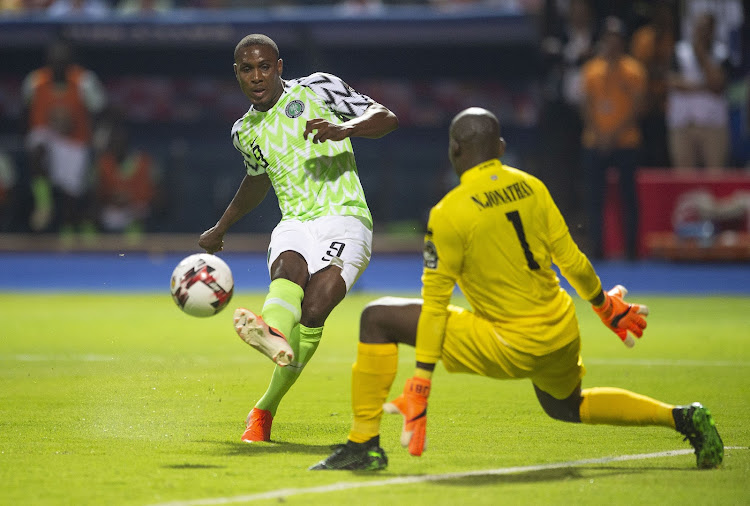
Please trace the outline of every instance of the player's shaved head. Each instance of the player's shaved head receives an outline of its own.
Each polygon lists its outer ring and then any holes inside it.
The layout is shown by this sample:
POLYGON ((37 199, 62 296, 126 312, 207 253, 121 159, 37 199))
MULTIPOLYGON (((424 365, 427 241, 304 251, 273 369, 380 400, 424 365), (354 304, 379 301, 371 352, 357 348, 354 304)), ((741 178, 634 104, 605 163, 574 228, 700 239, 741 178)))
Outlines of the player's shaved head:
POLYGON ((275 54, 277 60, 279 57, 279 50, 277 44, 269 37, 263 34, 251 34, 246 36, 236 45, 234 53, 235 61, 237 60, 238 53, 244 48, 257 45, 271 48, 275 54))
POLYGON ((494 114, 485 109, 477 107, 471 107, 461 112, 453 118, 450 129, 451 136, 459 142, 463 143, 484 144, 493 139, 499 138, 500 132, 499 122, 494 114))
POLYGON ((485 109, 477 107, 472 107, 462 111, 453 118, 450 128, 450 148, 449 152, 451 160, 458 174, 462 173, 466 170, 485 161, 498 158, 504 150, 504 142, 500 137, 500 126, 497 117, 491 112, 485 109))

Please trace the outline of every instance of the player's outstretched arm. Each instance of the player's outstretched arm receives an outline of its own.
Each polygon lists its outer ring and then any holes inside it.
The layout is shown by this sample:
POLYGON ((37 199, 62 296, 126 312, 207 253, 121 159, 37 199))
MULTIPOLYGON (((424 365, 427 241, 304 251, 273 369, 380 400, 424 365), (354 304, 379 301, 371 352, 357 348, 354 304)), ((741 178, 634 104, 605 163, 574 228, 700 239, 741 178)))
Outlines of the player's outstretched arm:
POLYGON ((259 204, 264 198, 271 186, 270 180, 266 174, 255 176, 246 175, 232 200, 217 223, 212 227, 201 234, 198 243, 206 252, 212 254, 223 250, 223 239, 226 232, 233 224, 259 204))
POLYGON ((634 347, 635 341, 630 333, 640 338, 647 325, 645 317, 649 314, 648 306, 624 302, 624 296, 628 293, 623 285, 617 285, 608 292, 601 291, 597 296, 590 300, 593 308, 604 324, 614 332, 623 342, 628 347, 634 347))
POLYGON ((343 124, 354 128, 353 129, 350 137, 379 138, 397 129, 399 125, 398 120, 395 114, 383 105, 376 102, 369 106, 361 116, 349 120, 343 124))
POLYGON ((327 141, 339 141, 349 137, 380 138, 398 128, 398 120, 395 114, 379 103, 372 103, 361 116, 355 117, 341 124, 336 124, 320 118, 312 119, 307 122, 303 138, 308 139, 309 135, 315 132, 312 138, 312 143, 321 143, 327 141))

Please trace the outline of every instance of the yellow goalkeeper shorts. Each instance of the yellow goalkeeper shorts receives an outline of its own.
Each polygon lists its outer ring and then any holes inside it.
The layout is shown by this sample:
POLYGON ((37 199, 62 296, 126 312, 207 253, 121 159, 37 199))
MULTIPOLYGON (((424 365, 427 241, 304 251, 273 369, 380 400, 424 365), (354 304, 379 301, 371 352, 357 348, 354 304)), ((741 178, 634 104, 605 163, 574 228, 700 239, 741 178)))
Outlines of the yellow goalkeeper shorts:
POLYGON ((447 371, 453 373, 470 373, 500 379, 513 379, 530 378, 537 387, 558 399, 564 399, 570 395, 586 373, 580 354, 580 337, 560 348, 540 357, 516 350, 504 343, 498 329, 490 322, 475 315, 470 311, 451 305, 449 314, 441 359, 447 371))

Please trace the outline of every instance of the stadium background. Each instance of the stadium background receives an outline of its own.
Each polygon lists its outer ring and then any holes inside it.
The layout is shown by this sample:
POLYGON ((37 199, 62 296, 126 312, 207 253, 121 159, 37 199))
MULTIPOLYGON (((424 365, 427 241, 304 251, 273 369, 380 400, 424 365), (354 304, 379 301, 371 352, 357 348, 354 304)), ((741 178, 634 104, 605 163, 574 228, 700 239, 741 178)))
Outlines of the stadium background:
MULTIPOLYGON (((211 226, 232 196, 242 175, 241 160, 229 141, 231 124, 247 110, 248 103, 236 84, 231 68, 234 45, 247 33, 265 32, 278 42, 285 64, 284 75, 291 78, 322 70, 340 76, 356 89, 391 107, 398 114, 402 128, 386 142, 354 142, 361 177, 377 224, 418 221, 443 190, 438 184, 449 168, 445 153, 446 125, 453 113, 470 104, 487 106, 503 115, 506 135, 512 140, 513 153, 523 153, 530 139, 529 129, 533 114, 534 77, 537 73, 534 18, 524 15, 473 10, 452 15, 438 15, 417 7, 383 15, 358 17, 343 15, 334 7, 314 7, 288 11, 186 12, 145 19, 102 21, 79 20, 38 22, 6 19, 2 29, 2 133, 21 167, 20 88, 22 77, 44 62, 44 47, 59 34, 73 42, 79 63, 95 71, 105 85, 113 103, 125 109, 135 144, 147 149, 162 161, 166 204, 149 224, 150 231, 197 232, 211 226)), ((240 223, 232 231, 269 232, 280 217, 275 200, 269 197, 254 215, 240 223)), ((15 219, 12 227, 23 232, 23 220, 15 219)))
MULTIPOLYGON (((361 177, 375 221, 375 252, 418 255, 427 211, 456 181, 445 154, 447 124, 456 112, 470 105, 484 106, 499 115, 509 147, 503 161, 537 175, 547 183, 584 251, 588 250, 580 189, 587 182, 579 179, 571 196, 570 176, 548 162, 542 142, 546 63, 540 51, 540 41, 559 20, 549 14, 556 2, 548 0, 488 2, 378 3, 329 2, 273 3, 261 8, 237 8, 244 2, 216 2, 233 8, 199 9, 200 2, 172 2, 172 8, 158 13, 123 15, 114 10, 97 18, 78 15, 52 16, 42 10, 0 13, 0 150, 10 155, 15 167, 12 205, 0 211, 0 249, 4 265, 11 265, 17 252, 102 253, 117 264, 116 254, 152 254, 146 265, 154 265, 154 256, 195 251, 197 235, 216 222, 242 177, 241 162, 229 139, 230 126, 249 106, 232 75, 232 48, 241 37, 252 32, 267 33, 279 43, 287 77, 303 76, 315 71, 331 72, 395 111, 400 121, 400 130, 380 141, 353 140, 361 177), (22 78, 44 63, 45 48, 59 37, 72 42, 77 62, 95 72, 104 84, 111 104, 123 110, 133 145, 154 154, 161 166, 161 195, 146 225, 147 234, 135 241, 103 234, 94 241, 60 244, 55 236, 31 234, 28 220, 33 204, 24 146, 20 91, 22 78)), ((270 195, 259 208, 233 227, 232 233, 249 234, 228 241, 227 252, 258 253, 265 251, 267 235, 280 218, 275 199, 270 195)), ((738 98, 732 102, 733 168, 748 164, 747 103, 747 59, 740 58, 732 82, 738 98)), ((612 13, 625 19, 630 32, 646 21, 649 2, 613 2, 593 0, 598 19, 612 13)), ((659 197, 642 202, 645 229, 657 219, 668 228, 671 209, 657 208, 659 197)), ((618 258, 618 218, 610 207, 605 216, 609 257, 618 258)), ((734 181, 724 186, 750 188, 750 175, 732 168, 726 174, 734 181)), ((747 44, 745 32, 736 30, 727 35, 735 53, 747 44)), ((687 1, 674 2, 677 19, 686 9, 687 1)), ((750 258, 750 244, 733 260, 750 258)), ((649 260, 642 233, 641 257, 649 260)), ((662 187, 656 187, 657 195, 666 195, 662 187)))

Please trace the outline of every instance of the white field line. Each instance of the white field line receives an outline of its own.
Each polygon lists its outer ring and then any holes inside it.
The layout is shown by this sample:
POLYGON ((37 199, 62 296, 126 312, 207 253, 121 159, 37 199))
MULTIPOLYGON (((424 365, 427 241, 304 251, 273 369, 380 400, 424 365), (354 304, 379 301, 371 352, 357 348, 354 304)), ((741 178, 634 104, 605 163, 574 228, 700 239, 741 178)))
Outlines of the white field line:
MULTIPOLYGON (((0 354, 0 361, 26 362, 110 362, 122 360, 148 362, 162 362, 173 361, 175 357, 167 356, 129 356, 123 357, 119 356, 96 354, 0 354)), ((664 359, 630 359, 588 358, 584 357, 584 363, 588 365, 608 365, 641 366, 649 367, 656 366, 695 367, 750 367, 750 361, 714 360, 664 359)), ((179 357, 185 360, 194 360, 198 362, 219 361, 227 363, 242 363, 254 360, 249 356, 238 355, 220 358, 195 355, 179 357)), ((324 357, 316 357, 315 363, 351 363, 351 361, 324 357)), ((413 358, 409 357, 400 361, 413 363, 413 358)))
POLYGON ((699 367, 746 367, 750 366, 750 362, 746 361, 716 360, 701 360, 679 359, 609 359, 587 358, 583 356, 584 364, 603 365, 649 366, 665 366, 688 367, 698 366, 699 367))
MULTIPOLYGON (((494 476, 559 469, 608 463, 678 456, 692 454, 693 450, 682 449, 655 453, 623 455, 537 465, 511 467, 450 473, 399 477, 381 480, 362 482, 341 482, 320 486, 304 488, 289 488, 253 494, 169 502, 156 504, 151 506, 209 506, 249 502, 270 499, 282 499, 290 496, 306 494, 318 494, 356 489, 439 481, 479 476, 494 476)), ((748 447, 732 447, 724 448, 742 450, 748 447)))

